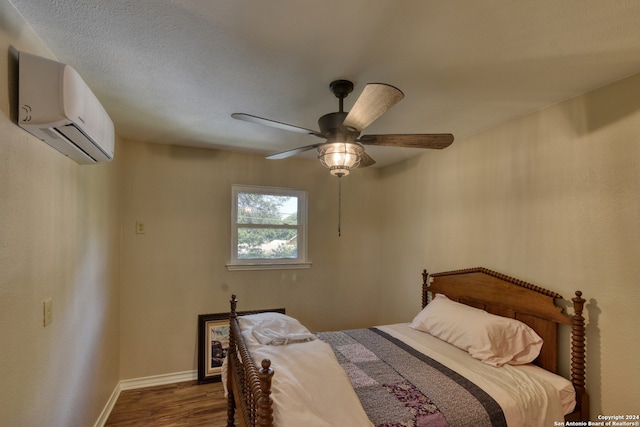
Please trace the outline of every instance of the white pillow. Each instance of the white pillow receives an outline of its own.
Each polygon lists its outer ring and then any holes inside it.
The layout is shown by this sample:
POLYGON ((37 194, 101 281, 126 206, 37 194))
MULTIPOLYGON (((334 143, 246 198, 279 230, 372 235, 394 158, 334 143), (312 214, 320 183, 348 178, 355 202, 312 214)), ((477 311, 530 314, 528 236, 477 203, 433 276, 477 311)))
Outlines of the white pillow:
POLYGON ((531 363, 539 354, 543 344, 542 338, 532 329, 520 321, 491 314, 485 311, 452 301, 442 294, 436 294, 435 298, 414 318, 410 326, 415 329, 428 333, 466 351, 473 357, 487 364, 498 367, 507 364, 517 365, 531 363))
POLYGON ((260 344, 267 345, 284 345, 299 342, 313 341, 316 337, 296 319, 281 313, 273 312, 267 312, 252 315, 242 316, 238 318, 242 331, 251 331, 252 335, 260 344))

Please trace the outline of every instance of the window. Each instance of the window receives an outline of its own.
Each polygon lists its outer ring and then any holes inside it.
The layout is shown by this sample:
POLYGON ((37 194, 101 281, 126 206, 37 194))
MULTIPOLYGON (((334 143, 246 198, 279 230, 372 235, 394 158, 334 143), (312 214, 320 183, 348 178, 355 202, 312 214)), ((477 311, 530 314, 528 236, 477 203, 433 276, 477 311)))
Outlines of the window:
POLYGON ((305 191, 292 189, 254 186, 232 185, 232 205, 231 258, 227 266, 228 270, 245 269, 268 269, 307 268, 311 265, 306 258, 306 238, 307 204, 305 191))

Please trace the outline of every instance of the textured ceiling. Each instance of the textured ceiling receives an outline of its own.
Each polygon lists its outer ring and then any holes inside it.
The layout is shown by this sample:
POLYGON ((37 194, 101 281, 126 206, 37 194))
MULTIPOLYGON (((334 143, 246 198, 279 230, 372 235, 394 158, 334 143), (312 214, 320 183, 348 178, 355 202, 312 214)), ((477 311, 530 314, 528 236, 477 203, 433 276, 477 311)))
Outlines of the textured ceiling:
MULTIPOLYGON (((452 133, 458 139, 598 87, 640 71, 640 2, 635 0, 413 0, 197 0, 185 1, 153 0, 9 0, 57 58, 75 67, 99 98, 115 122, 117 132, 126 138, 162 143, 257 151, 267 154, 315 143, 316 138, 231 119, 232 112, 244 112, 316 130, 319 116, 337 110, 338 102, 327 86, 334 79, 349 79, 355 83, 355 92, 344 101, 347 111, 367 82, 386 82, 402 89, 406 97, 363 133, 452 133)), ((381 167, 422 152, 415 149, 366 147, 381 167)))

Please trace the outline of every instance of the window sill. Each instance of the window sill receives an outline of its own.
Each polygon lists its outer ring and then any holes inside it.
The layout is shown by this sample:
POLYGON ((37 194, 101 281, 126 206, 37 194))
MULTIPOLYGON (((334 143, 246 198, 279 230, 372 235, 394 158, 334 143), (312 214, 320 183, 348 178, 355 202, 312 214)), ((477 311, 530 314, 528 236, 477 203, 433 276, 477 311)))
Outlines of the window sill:
POLYGON ((311 262, 294 262, 290 263, 232 263, 226 264, 227 271, 260 270, 274 270, 297 269, 307 269, 311 267, 311 262))

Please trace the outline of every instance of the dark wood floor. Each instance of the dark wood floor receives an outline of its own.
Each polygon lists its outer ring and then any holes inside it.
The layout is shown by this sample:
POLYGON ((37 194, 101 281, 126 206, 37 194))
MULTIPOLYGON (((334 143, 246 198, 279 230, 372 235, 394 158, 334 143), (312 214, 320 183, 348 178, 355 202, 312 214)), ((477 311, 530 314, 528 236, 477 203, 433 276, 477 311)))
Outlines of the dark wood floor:
POLYGON ((121 393, 104 427, 174 427, 195 426, 222 427, 226 426, 226 403, 222 383, 218 382, 198 385, 196 381, 184 382, 132 390, 126 390, 121 393))

